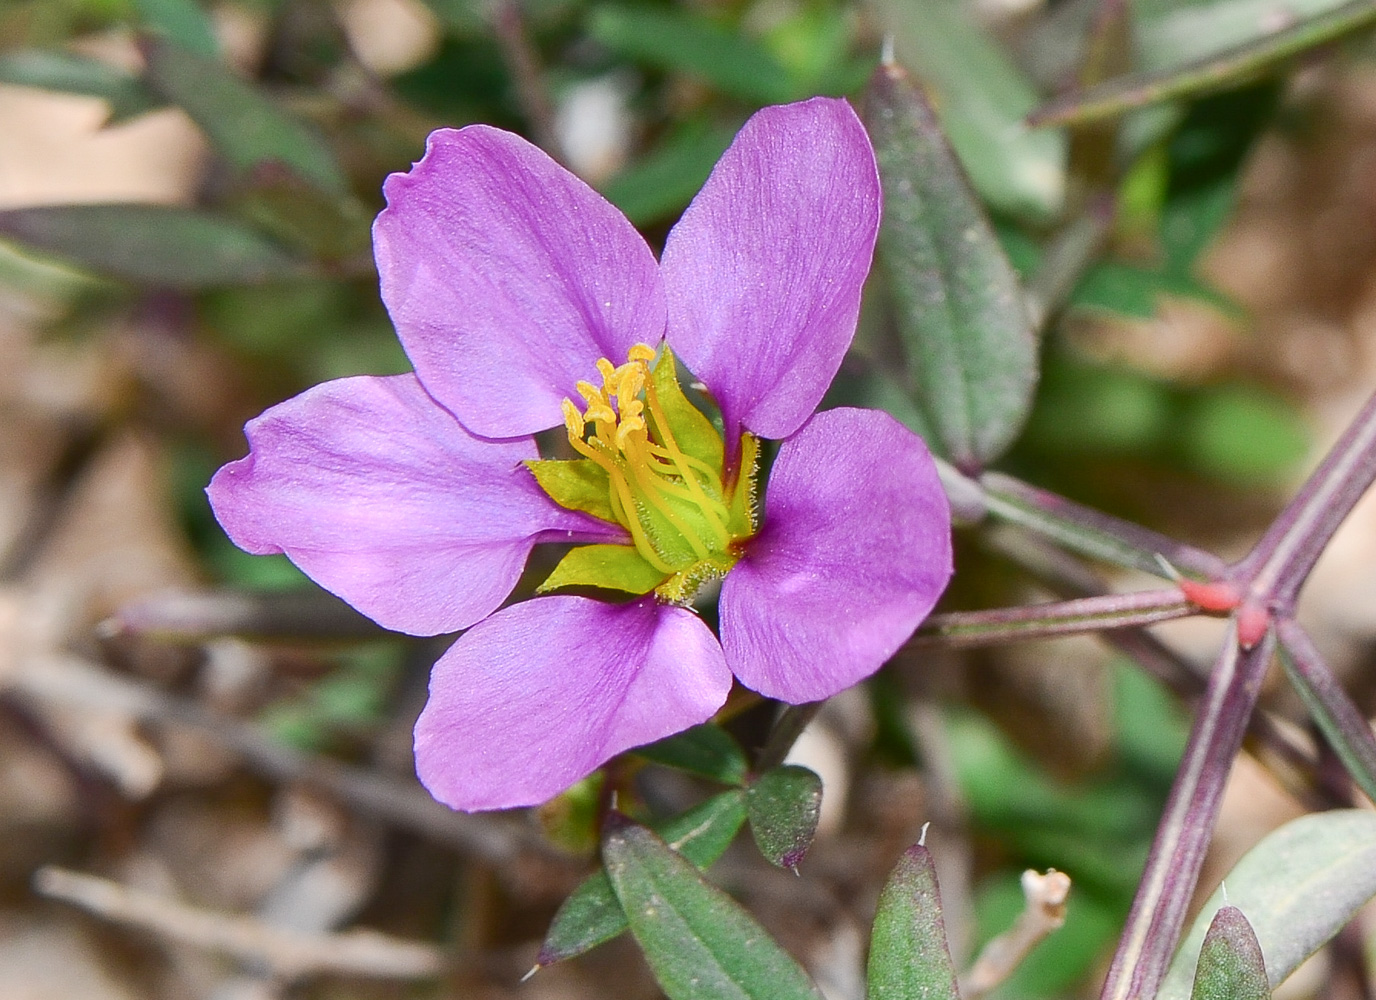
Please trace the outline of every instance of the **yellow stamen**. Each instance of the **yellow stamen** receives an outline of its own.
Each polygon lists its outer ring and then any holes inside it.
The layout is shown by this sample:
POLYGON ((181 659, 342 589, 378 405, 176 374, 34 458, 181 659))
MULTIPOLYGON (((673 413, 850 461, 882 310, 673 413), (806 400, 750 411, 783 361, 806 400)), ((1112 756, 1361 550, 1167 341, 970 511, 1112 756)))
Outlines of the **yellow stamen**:
POLYGON ((596 463, 608 475, 610 508, 614 517, 630 534, 637 549, 652 566, 667 574, 683 574, 695 566, 718 563, 733 543, 721 470, 680 450, 659 400, 649 366, 656 353, 649 345, 638 344, 629 349, 627 362, 616 367, 607 358, 599 359, 596 366, 603 383, 600 387, 581 380, 575 388, 586 404, 582 412, 570 399, 561 405, 571 446, 582 456, 596 463))

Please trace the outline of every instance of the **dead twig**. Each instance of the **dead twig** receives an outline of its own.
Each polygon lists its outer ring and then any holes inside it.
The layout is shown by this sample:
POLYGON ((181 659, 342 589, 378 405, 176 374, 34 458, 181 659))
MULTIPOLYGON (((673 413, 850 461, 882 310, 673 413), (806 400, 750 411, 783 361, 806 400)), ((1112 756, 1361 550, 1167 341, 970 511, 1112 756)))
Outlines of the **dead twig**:
POLYGON ((123 713, 142 723, 183 725, 196 729, 217 744, 239 755, 247 766, 271 780, 300 783, 324 791, 357 811, 450 845, 496 866, 507 866, 525 851, 556 859, 564 857, 534 832, 501 817, 459 814, 436 802, 417 784, 282 745, 256 725, 207 709, 187 699, 174 697, 154 687, 110 673, 75 655, 53 653, 26 657, 8 673, 0 668, 0 695, 11 694, 43 704, 82 706, 123 713))
POLYGON ((49 898, 73 904, 110 921, 146 930, 170 941, 214 951, 266 967, 272 976, 288 981, 315 974, 328 973, 384 978, 420 979, 438 976, 446 965, 443 951, 434 946, 362 929, 330 934, 310 934, 276 927, 249 916, 227 914, 193 907, 176 901, 133 890, 112 881, 47 865, 34 875, 34 890, 49 898))
POLYGON ((1026 870, 1021 878, 1026 905, 1009 930, 991 940, 980 953, 972 967, 960 978, 960 994, 966 1000, 976 1000, 1002 982, 1018 967, 1035 945, 1064 924, 1066 903, 1071 884, 1070 877, 1051 868, 1044 875, 1032 870, 1026 870))

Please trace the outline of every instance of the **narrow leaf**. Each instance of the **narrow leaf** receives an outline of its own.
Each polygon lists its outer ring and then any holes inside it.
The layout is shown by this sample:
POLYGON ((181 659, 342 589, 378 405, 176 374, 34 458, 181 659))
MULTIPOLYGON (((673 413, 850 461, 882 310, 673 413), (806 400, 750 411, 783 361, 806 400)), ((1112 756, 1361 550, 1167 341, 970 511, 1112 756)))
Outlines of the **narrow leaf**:
POLYGON ((807 768, 796 765, 784 765, 765 772, 747 787, 747 807, 753 836, 762 854, 774 865, 793 870, 800 864, 812 842, 819 820, 823 789, 820 777, 807 768))
POLYGON ((1293 620, 1286 620, 1279 627, 1281 662, 1289 680, 1303 701, 1309 713, 1353 780, 1372 801, 1376 803, 1376 738, 1367 719, 1344 690, 1301 626, 1293 620))
POLYGON ((739 785, 744 783, 749 765, 744 752, 735 739, 718 726, 708 723, 694 727, 659 742, 637 749, 635 754, 660 764, 699 775, 725 784, 739 785))
POLYGON ((1270 1000, 1271 995, 1261 949, 1254 932, 1242 911, 1232 906, 1223 906, 1216 914, 1203 941, 1190 1000, 1270 1000))
POLYGON ((219 62, 155 37, 144 41, 148 84, 166 99, 184 109, 228 161, 242 171, 274 167, 284 168, 329 193, 342 194, 346 189, 346 180, 327 143, 313 130, 287 113, 272 97, 240 78, 219 62))
POLYGON ((967 5, 951 0, 871 0, 882 27, 893 34, 898 57, 938 94, 942 123, 976 189, 991 206, 1011 214, 1045 221, 1057 215, 1064 197, 1068 141, 1064 132, 1026 129, 1021 119, 1041 103, 1041 95, 999 44, 973 21, 967 5))
POLYGON ((589 33, 599 42, 621 55, 699 78, 724 93, 753 103, 782 103, 802 97, 801 88, 765 47, 747 36, 718 25, 697 14, 685 11, 638 9, 608 6, 595 9, 589 23, 589 33))
POLYGON ((214 58, 219 51, 211 22, 205 10, 194 0, 133 0, 135 8, 144 26, 151 31, 164 37, 187 51, 209 58, 214 58))
MULTIPOLYGON (((582 882, 559 908, 546 935, 538 959, 538 966, 544 966, 582 954, 628 930, 627 920, 605 871, 599 869, 582 882)), ((744 791, 734 789, 710 798, 687 812, 659 826, 657 831, 671 847, 699 868, 707 868, 723 854, 746 819, 744 791)))
POLYGON ((880 235, 880 257, 891 278, 900 332, 908 350, 919 403, 929 424, 936 429, 942 449, 964 470, 979 468, 1000 455, 1014 439, 1027 417, 1037 376, 1037 345, 1016 275, 943 136, 926 98, 901 67, 886 63, 872 77, 865 103, 865 119, 876 149, 885 195, 884 220, 880 235))
POLYGON ((135 76, 101 61, 72 52, 28 49, 12 51, 0 56, 0 82, 52 91, 96 97, 105 100, 109 104, 111 121, 125 120, 157 107, 160 103, 135 76))
MULTIPOLYGON (((1286 979, 1302 962, 1333 937, 1376 892, 1376 813, 1363 810, 1337 810, 1301 817, 1276 830, 1243 857, 1226 878, 1227 902, 1248 914, 1264 957, 1269 983, 1273 989, 1286 979)), ((1176 954, 1158 995, 1158 1000, 1186 1000, 1189 996, 1207 927, 1224 904, 1222 888, 1207 901, 1176 954)))
POLYGON ((923 845, 915 845, 906 851, 891 874, 881 894, 872 931, 868 973, 868 1000, 960 1000, 955 970, 949 953, 936 874, 929 852, 923 845))
POLYGON ((1124 76, 1047 103, 1027 117, 1031 126, 1078 124, 1116 117, 1131 109, 1184 97, 1191 97, 1247 82, 1258 74, 1306 51, 1376 24, 1376 4, 1369 0, 1353 0, 1339 8, 1222 52, 1170 70, 1124 76))
POLYGON ((821 995, 804 971, 737 902, 702 878, 695 868, 649 831, 613 813, 603 844, 604 865, 633 932, 662 990, 672 1000, 821 1000, 821 995))
POLYGON ((605 183, 601 192, 638 227, 661 220, 682 210, 701 187, 735 134, 732 128, 713 125, 703 118, 682 123, 640 160, 628 166, 605 183))
POLYGON ((1288 21, 1268 16, 1275 11, 1274 0, 1215 0, 1203 4, 1197 0, 1133 0, 1135 47, 1139 65, 1143 70, 1157 71, 1178 67, 1187 62, 1203 59, 1260 39, 1298 23, 1327 13, 1343 5, 1346 0, 1287 0, 1288 21))
POLYGON ((140 204, 92 204, 37 207, 0 212, 0 234, 33 248, 59 256, 105 276, 162 287, 192 289, 278 280, 300 270, 300 264, 262 236, 225 218, 201 212, 167 206, 140 204))

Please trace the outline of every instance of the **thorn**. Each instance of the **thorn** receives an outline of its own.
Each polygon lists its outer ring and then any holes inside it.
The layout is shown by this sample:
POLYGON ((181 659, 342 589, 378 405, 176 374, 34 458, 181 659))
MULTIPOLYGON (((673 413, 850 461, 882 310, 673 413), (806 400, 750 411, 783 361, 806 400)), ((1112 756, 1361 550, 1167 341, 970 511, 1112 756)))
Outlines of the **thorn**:
POLYGON ((881 46, 881 52, 880 65, 886 69, 890 68, 896 65, 895 49, 895 39, 893 33, 886 33, 883 38, 881 46))
POLYGON ((918 846, 922 846, 925 847, 925 841, 930 824, 930 821, 923 823, 919 837, 918 846))
POLYGON ((526 973, 521 978, 519 982, 523 983, 531 979, 542 967, 538 962, 526 973))
POLYGON ((1165 556, 1160 553, 1154 553, 1154 559, 1161 568, 1166 577, 1174 582, 1178 583, 1184 578, 1180 571, 1173 566, 1165 556))
POLYGON ((1228 894, 1225 881, 1220 883, 1220 885, 1222 900, 1224 906, 1231 905, 1229 901, 1228 894))

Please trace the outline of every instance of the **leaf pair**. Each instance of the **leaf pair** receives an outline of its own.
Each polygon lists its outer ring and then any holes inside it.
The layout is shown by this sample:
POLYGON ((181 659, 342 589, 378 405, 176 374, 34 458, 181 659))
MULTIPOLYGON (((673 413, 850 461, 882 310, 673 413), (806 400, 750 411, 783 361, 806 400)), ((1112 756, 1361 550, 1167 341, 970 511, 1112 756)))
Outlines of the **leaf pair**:
MULTIPOLYGON (((820 1000, 821 994, 804 971, 737 902, 704 880, 695 868, 652 832, 614 814, 602 846, 607 877, 654 975, 670 1000, 820 1000)), ((958 1000, 954 969, 947 949, 935 873, 926 847, 916 846, 906 852, 881 895, 872 942, 869 968, 871 1000, 958 1000)))
MULTIPOLYGON (((722 855, 748 819, 760 852, 776 866, 796 869, 813 840, 820 813, 822 785, 816 774, 802 766, 784 765, 752 778, 741 746, 718 726, 704 724, 637 751, 638 756, 732 786, 680 815, 656 825, 653 832, 695 871, 709 867, 722 855)), ((617 936, 631 926, 605 869, 593 873, 566 899, 553 920, 537 959, 538 967, 579 955, 617 936)))

